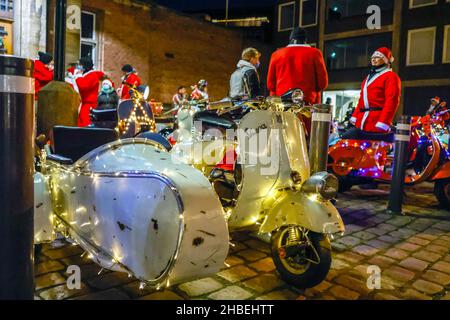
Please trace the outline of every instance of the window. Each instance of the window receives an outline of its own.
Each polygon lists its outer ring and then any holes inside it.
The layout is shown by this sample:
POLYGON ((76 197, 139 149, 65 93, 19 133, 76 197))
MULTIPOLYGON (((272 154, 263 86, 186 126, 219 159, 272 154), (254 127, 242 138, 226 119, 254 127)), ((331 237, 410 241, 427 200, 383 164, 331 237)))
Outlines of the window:
POLYGON ((423 65, 427 65, 434 64, 435 48, 436 27, 431 27, 429 28, 417 29, 408 31, 407 59, 406 63, 408 66, 423 65))
POLYGON ((367 15, 367 8, 371 5, 376 5, 380 7, 384 11, 393 10, 393 5, 394 1, 390 0, 327 0, 328 19, 329 21, 338 20, 348 17, 358 16, 362 16, 367 15))
POLYGON ((445 26, 444 36, 443 55, 443 63, 450 63, 450 25, 446 25, 448 26, 445 26))
POLYGON ((415 8, 422 7, 426 6, 433 5, 437 4, 438 0, 410 0, 409 7, 410 9, 415 8))
POLYGON ((91 57, 94 63, 96 63, 97 53, 97 45, 96 22, 96 15, 93 13, 85 11, 82 11, 81 37, 80 56, 83 57, 91 57))
POLYGON ((13 0, 0 0, 0 17, 3 18, 9 19, 13 19, 13 0))
POLYGON ((301 0, 300 3, 300 26, 303 27, 313 26, 317 25, 318 3, 320 2, 317 0, 301 0))
POLYGON ((280 4, 278 10, 278 31, 285 31, 293 29, 295 21, 295 1, 283 4, 280 4))
POLYGON ((365 67, 369 65, 371 55, 377 48, 386 46, 391 48, 392 38, 391 33, 382 33, 375 35, 342 39, 329 41, 325 42, 325 57, 328 70, 338 70, 365 67))

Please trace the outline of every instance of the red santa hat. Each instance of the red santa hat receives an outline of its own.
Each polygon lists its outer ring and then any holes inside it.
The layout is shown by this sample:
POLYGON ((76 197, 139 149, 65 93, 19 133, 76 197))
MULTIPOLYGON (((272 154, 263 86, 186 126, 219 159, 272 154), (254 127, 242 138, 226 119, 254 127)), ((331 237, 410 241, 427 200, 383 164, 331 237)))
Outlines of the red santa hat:
POLYGON ((386 47, 383 47, 378 49, 373 53, 372 58, 374 57, 378 57, 383 59, 386 64, 395 62, 394 61, 394 58, 390 49, 386 47))
POLYGON ((437 96, 433 98, 432 97, 431 101, 437 101, 435 102, 440 103, 440 97, 437 96))

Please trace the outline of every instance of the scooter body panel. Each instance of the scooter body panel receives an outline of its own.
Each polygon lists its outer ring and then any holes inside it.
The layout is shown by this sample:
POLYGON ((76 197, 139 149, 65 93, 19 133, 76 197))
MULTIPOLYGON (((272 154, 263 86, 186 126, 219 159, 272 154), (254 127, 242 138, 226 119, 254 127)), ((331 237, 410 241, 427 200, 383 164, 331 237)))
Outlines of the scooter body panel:
POLYGON ((330 201, 323 200, 317 195, 307 195, 300 191, 289 190, 282 193, 274 201, 266 203, 271 205, 266 210, 266 217, 260 228, 259 232, 264 233, 272 232, 284 226, 296 225, 318 233, 329 234, 341 233, 345 231, 345 227, 342 219, 338 211, 330 201))
POLYGON ((155 287, 205 276, 217 272, 222 266, 228 252, 228 231, 224 214, 219 200, 207 179, 198 171, 189 166, 173 162, 170 154, 143 139, 127 139, 98 148, 76 162, 74 166, 66 167, 50 164, 50 177, 49 182, 54 213, 57 219, 77 242, 104 268, 127 272, 155 287))

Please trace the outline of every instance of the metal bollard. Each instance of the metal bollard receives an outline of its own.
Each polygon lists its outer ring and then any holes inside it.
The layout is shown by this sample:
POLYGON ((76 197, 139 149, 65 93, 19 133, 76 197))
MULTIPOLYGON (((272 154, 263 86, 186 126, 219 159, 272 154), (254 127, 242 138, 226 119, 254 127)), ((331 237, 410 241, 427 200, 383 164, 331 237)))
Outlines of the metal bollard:
POLYGON ((55 60, 54 79, 58 81, 64 81, 65 73, 65 57, 66 35, 66 18, 67 4, 67 0, 57 0, 56 4, 55 21, 55 60))
POLYGON ((34 89, 33 72, 34 64, 32 60, 17 57, 0 55, 0 176, 2 180, 0 186, 0 299, 34 299, 34 282, 33 219, 34 201, 33 184, 34 161, 33 155, 34 135, 34 89))
POLYGON ((331 125, 332 117, 331 110, 331 106, 326 104, 314 105, 312 119, 310 139, 309 157, 311 170, 311 174, 327 170, 328 156, 328 148, 331 125))
POLYGON ((387 212, 391 214, 402 214, 403 193, 407 158, 407 149, 410 139, 411 121, 409 116, 402 115, 396 127, 395 142, 395 151, 391 185, 389 196, 389 200, 387 212))

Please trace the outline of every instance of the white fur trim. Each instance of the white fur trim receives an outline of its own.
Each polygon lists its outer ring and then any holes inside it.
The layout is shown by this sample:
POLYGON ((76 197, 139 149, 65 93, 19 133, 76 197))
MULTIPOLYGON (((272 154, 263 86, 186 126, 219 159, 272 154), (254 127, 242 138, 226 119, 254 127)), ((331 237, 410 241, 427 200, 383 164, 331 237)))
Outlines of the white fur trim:
POLYGON ((385 131, 389 131, 390 130, 390 126, 386 124, 381 122, 377 122, 376 125, 376 127, 381 129, 385 131))
POLYGON ((351 123, 355 124, 357 120, 356 117, 351 117, 350 120, 351 123))
POLYGON ((390 61, 383 53, 379 51, 375 51, 372 56, 373 57, 378 57, 383 59, 386 64, 391 63, 395 62, 394 61, 394 57, 391 57, 390 61))

